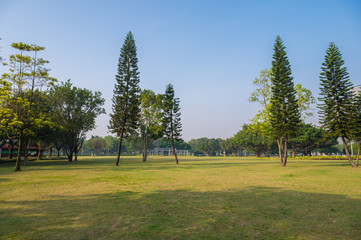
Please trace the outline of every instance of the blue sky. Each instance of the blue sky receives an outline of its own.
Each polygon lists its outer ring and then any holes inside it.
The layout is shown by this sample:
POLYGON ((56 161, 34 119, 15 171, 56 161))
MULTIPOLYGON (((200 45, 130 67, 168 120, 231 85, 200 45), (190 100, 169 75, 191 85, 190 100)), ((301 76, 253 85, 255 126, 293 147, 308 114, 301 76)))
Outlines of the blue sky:
MULTIPOLYGON (((144 89, 151 89, 158 93, 163 93, 167 84, 172 83, 181 103, 183 134, 185 140, 202 137, 215 137, 226 138, 232 136, 258 112, 259 104, 247 102, 249 94, 253 89, 252 80, 259 75, 260 70, 271 67, 274 40, 278 34, 283 39, 291 65, 295 84, 300 83, 318 96, 320 67, 328 44, 333 41, 340 48, 352 81, 356 85, 361 84, 361 1, 353 0, 325 1, 321 0, 247 1, 151 1, 67 1, 44 0, 40 1, 0 0, 0 39, 1 55, 6 58, 13 52, 10 46, 12 42, 34 43, 47 48, 41 55, 50 61, 51 75, 62 81, 69 79, 77 86, 101 92, 106 100, 105 106, 107 113, 111 113, 111 102, 120 48, 128 31, 132 31, 137 45, 140 75, 140 86, 144 89)), ((107 136, 108 115, 103 115, 97 119, 97 128, 89 134, 107 136)), ((316 123, 317 117, 308 121, 316 123)), ((0 74, 7 70, 0 67, 0 74)))

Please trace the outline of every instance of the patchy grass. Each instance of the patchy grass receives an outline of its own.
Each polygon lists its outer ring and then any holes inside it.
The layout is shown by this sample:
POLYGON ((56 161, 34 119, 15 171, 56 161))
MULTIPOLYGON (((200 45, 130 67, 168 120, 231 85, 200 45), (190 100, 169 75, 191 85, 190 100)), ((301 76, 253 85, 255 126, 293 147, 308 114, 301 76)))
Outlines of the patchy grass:
POLYGON ((187 157, 181 158, 180 165, 176 165, 173 158, 163 157, 150 157, 148 162, 142 163, 140 157, 123 157, 119 167, 114 166, 115 157, 81 157, 78 162, 69 163, 64 160, 34 161, 20 172, 13 172, 13 163, 0 164, 0 239, 361 239, 361 169, 352 169, 345 160, 336 160, 330 161, 290 160, 286 168, 280 167, 277 159, 264 159, 187 157))

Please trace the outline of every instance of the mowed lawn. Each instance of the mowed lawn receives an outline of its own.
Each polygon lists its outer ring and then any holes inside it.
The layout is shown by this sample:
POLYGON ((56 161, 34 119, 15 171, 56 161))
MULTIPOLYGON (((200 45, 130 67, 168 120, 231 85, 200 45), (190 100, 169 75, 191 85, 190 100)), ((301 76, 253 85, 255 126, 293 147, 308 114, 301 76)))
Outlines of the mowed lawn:
POLYGON ((290 160, 286 168, 280 167, 277 159, 266 159, 186 157, 180 157, 180 166, 176 165, 172 157, 150 157, 148 162, 142 163, 140 157, 122 157, 119 167, 114 166, 115 157, 81 157, 78 162, 69 163, 65 160, 44 160, 31 162, 31 166, 23 167, 21 172, 13 172, 14 163, 0 164, 0 239, 246 239, 361 239, 361 169, 352 169, 345 160, 290 160))

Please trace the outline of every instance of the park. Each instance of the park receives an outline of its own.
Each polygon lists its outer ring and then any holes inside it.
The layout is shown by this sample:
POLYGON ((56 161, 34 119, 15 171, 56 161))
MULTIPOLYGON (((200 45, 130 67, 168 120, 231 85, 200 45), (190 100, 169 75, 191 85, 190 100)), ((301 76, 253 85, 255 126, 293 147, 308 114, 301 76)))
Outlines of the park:
POLYGON ((151 156, 145 164, 140 157, 121 157, 119 167, 113 167, 114 157, 80 157, 78 162, 69 163, 66 159, 35 160, 21 172, 12 172, 13 164, 8 163, 0 164, 0 187, 1 195, 0 204, 1 212, 0 239, 359 239, 361 232, 359 224, 361 220, 361 203, 360 186, 361 176, 358 169, 352 169, 345 160, 326 160, 290 159, 288 168, 279 168, 278 159, 273 158, 211 157, 182 157, 178 166, 171 157, 151 156))
POLYGON ((0 239, 47 239, 51 240, 86 239, 305 239, 361 239, 361 169, 359 165, 361 153, 361 91, 360 44, 361 3, 355 0, 305 1, 176 1, 31 1, 0 1, 0 126, 0 239))

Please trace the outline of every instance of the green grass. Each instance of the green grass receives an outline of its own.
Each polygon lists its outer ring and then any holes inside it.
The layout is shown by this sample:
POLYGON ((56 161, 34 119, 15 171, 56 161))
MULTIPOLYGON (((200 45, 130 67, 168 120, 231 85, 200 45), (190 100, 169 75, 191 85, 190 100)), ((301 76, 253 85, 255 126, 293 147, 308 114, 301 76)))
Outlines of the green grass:
POLYGON ((114 167, 114 158, 81 157, 78 162, 69 163, 65 160, 33 161, 30 166, 22 167, 22 172, 13 172, 14 163, 0 163, 0 239, 361 239, 361 169, 352 169, 345 160, 290 160, 286 168, 280 167, 277 159, 214 158, 181 158, 180 165, 176 166, 173 158, 163 157, 150 157, 147 163, 142 163, 140 157, 123 157, 119 167, 114 167))

